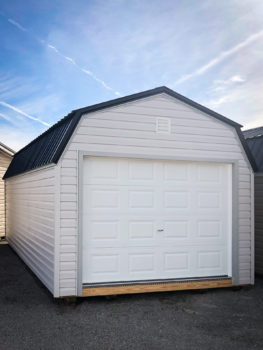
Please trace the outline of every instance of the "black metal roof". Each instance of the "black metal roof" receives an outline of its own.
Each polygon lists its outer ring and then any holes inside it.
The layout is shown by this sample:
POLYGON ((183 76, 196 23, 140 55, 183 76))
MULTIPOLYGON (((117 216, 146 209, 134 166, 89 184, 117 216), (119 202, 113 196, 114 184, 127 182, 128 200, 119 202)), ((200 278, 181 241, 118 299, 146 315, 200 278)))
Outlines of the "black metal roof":
POLYGON ((123 97, 75 110, 59 121, 46 131, 18 152, 15 155, 4 176, 4 179, 44 166, 48 164, 57 163, 78 123, 82 115, 103 109, 119 105, 151 96, 162 93, 165 93, 201 111, 213 117, 234 127, 237 132, 246 153, 254 170, 256 170, 256 165, 242 133, 240 129, 241 125, 205 107, 183 96, 164 86, 123 97))
POLYGON ((246 139, 249 138, 257 136, 259 136, 263 135, 263 126, 255 128, 252 129, 246 130, 243 131, 244 136, 246 139))
POLYGON ((251 151, 255 159, 258 169, 259 172, 263 172, 263 135, 259 136, 256 136, 252 138, 249 138, 246 140, 251 151))

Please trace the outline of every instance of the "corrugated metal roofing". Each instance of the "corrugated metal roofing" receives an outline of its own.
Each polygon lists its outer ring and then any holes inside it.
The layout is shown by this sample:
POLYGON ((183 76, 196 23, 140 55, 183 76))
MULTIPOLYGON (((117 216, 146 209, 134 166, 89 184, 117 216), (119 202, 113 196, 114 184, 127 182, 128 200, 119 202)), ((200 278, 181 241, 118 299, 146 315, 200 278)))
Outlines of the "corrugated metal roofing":
POLYGON ((252 128, 254 129, 244 130, 243 132, 244 136, 246 139, 249 138, 257 136, 259 136, 263 135, 263 125, 262 127, 252 128))
POLYGON ((57 163, 82 115, 100 110, 106 108, 112 107, 158 94, 165 93, 211 116, 234 127, 235 128, 253 169, 256 169, 256 165, 253 158, 250 153, 248 146, 240 129, 241 125, 205 107, 183 96, 164 86, 116 99, 75 110, 58 122, 49 129, 18 152, 15 155, 3 178, 7 178, 53 163, 57 163))
POLYGON ((254 156, 258 169, 259 172, 263 172, 263 135, 259 136, 257 136, 249 138, 246 139, 247 142, 253 156, 254 156))

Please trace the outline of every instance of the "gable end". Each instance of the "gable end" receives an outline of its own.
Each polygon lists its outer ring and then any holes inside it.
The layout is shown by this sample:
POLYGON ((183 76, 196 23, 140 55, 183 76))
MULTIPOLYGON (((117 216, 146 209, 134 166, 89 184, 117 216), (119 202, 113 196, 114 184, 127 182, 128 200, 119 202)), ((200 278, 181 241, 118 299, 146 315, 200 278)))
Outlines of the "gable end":
POLYGON ((75 110, 55 124, 50 128, 18 152, 17 152, 12 161, 4 176, 4 179, 53 163, 56 164, 60 158, 76 127, 82 115, 134 101, 159 94, 164 93, 181 101, 212 117, 221 121, 235 128, 239 137, 246 154, 254 171, 256 171, 257 167, 253 157, 240 129, 241 125, 205 107, 183 96, 164 86, 123 97, 75 110))

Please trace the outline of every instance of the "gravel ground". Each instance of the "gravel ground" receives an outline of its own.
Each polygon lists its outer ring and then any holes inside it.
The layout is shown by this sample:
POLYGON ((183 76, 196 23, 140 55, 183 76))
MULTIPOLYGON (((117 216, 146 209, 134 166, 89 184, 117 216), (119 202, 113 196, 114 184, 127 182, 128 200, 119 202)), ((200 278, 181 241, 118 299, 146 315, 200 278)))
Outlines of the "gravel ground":
POLYGON ((105 297, 98 297, 79 299, 75 305, 67 305, 61 300, 54 300, 50 294, 7 244, 0 244, 0 349, 10 350, 17 349, 21 350, 38 349, 56 350, 81 349, 115 349, 136 349, 140 350, 173 349, 229 349, 234 350, 263 349, 263 279, 257 277, 255 287, 250 288, 246 287, 238 291, 230 289, 211 290, 203 292, 193 291, 160 293, 118 296, 108 301, 105 297))

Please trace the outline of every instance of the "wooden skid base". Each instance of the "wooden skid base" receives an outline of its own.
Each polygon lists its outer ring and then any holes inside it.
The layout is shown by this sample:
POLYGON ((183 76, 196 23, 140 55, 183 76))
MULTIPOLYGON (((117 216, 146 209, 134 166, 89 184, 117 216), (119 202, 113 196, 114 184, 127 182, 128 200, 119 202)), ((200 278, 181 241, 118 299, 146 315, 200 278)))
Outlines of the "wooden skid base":
POLYGON ((82 297, 97 296, 109 295, 126 294, 146 293, 155 292, 163 292, 181 290, 186 290, 205 289, 216 288, 231 287, 233 286, 231 278, 224 280, 202 281, 177 282, 173 283, 167 283, 131 285, 114 286, 98 287, 87 287, 82 289, 82 297))

